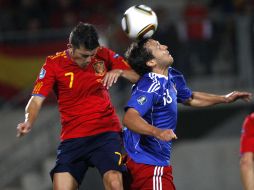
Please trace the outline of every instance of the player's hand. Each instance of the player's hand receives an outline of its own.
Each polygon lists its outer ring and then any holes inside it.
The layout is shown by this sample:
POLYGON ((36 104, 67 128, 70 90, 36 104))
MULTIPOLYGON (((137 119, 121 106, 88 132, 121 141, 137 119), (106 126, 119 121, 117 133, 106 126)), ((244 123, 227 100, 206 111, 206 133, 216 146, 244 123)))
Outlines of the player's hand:
POLYGON ((252 97, 252 94, 248 92, 244 92, 234 91, 224 96, 226 102, 229 103, 233 102, 239 99, 241 99, 247 102, 250 102, 252 97))
POLYGON ((123 71, 124 70, 119 69, 116 69, 112 70, 106 73, 106 74, 102 82, 103 82, 103 84, 108 90, 112 85, 112 84, 117 82, 118 78, 122 75, 123 71))
POLYGON ((168 129, 164 130, 158 129, 157 134, 156 133, 155 137, 163 141, 169 141, 175 139, 177 139, 177 137, 175 133, 174 133, 172 129, 168 129))
POLYGON ((17 127, 17 135, 15 136, 20 137, 21 137, 25 135, 30 132, 32 127, 31 124, 30 124, 27 122, 22 122, 24 123, 19 123, 17 127))

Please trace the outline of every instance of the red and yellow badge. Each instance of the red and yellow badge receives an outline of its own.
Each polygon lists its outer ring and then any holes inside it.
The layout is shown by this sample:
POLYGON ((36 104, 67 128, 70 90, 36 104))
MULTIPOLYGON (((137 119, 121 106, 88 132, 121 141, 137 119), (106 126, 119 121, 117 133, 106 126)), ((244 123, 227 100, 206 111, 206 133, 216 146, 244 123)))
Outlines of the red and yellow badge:
POLYGON ((105 75, 106 71, 104 61, 96 61, 93 65, 93 67, 95 71, 96 75, 101 76, 105 75))

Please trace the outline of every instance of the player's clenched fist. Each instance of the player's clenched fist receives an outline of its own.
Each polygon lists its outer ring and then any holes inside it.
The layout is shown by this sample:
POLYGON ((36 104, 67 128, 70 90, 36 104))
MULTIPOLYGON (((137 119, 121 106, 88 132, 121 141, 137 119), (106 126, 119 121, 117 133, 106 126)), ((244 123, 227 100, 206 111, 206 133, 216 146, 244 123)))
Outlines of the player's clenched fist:
POLYGON ((32 127, 31 126, 28 122, 22 122, 24 123, 19 123, 17 127, 17 137, 21 137, 26 134, 30 132, 32 127))
POLYGON ((177 137, 175 133, 174 133, 172 129, 168 129, 162 130, 157 128, 157 131, 155 137, 163 141, 169 141, 175 139, 177 139, 177 137))

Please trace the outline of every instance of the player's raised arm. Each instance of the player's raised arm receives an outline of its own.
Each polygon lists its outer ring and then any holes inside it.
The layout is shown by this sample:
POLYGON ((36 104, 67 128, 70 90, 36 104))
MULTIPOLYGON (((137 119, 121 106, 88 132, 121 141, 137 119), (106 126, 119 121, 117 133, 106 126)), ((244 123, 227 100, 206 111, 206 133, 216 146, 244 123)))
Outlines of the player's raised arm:
POLYGON ((130 81, 130 82, 135 83, 139 80, 140 76, 133 70, 132 69, 130 70, 123 70, 123 72, 121 76, 124 78, 125 78, 130 81))
POLYGON ((35 121, 41 108, 43 102, 45 98, 40 96, 32 96, 29 101, 25 109, 25 121, 21 123, 18 124, 17 129, 17 137, 21 137, 30 132, 35 121))
POLYGON ((105 47, 100 47, 97 52, 97 57, 107 58, 109 60, 106 66, 108 70, 104 77, 103 78, 103 85, 107 87, 107 88, 111 87, 114 83, 116 83, 119 77, 122 77, 128 80, 133 83, 137 82, 139 78, 139 75, 134 71, 132 69, 128 63, 126 62, 124 58, 117 53, 110 49, 105 47))
POLYGON ((221 95, 211 94, 203 92, 193 92, 192 97, 183 104, 191 106, 196 107, 204 107, 213 105, 217 104, 226 103, 231 103, 236 101, 239 99, 241 99, 247 102, 248 102, 251 100, 252 96, 252 94, 248 92, 244 92, 234 91, 226 95, 221 95))
POLYGON ((139 78, 139 76, 135 71, 131 70, 113 69, 115 70, 108 71, 103 80, 103 85, 107 87, 107 88, 111 87, 114 83, 116 83, 119 77, 122 77, 128 80, 133 83, 137 82, 139 78))

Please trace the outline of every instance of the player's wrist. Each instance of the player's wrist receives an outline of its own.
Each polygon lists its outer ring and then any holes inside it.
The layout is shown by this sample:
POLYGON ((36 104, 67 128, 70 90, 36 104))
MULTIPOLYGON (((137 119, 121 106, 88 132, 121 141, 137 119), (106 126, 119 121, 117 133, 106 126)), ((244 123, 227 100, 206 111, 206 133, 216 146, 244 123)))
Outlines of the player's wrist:
POLYGON ((26 118, 24 123, 26 123, 24 124, 28 127, 27 128, 31 129, 32 127, 32 122, 27 118, 26 118))
POLYGON ((152 125, 151 131, 151 135, 157 138, 158 138, 159 133, 159 129, 153 126, 152 125))
POLYGON ((123 76, 123 70, 121 69, 119 69, 119 75, 122 76, 123 76))
POLYGON ((232 92, 223 96, 224 100, 224 103, 229 103, 233 100, 231 100, 231 96, 232 96, 234 92, 232 92))
POLYGON ((225 96, 221 96, 221 102, 224 103, 229 103, 229 99, 227 95, 223 95, 225 96))

